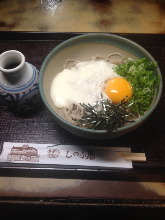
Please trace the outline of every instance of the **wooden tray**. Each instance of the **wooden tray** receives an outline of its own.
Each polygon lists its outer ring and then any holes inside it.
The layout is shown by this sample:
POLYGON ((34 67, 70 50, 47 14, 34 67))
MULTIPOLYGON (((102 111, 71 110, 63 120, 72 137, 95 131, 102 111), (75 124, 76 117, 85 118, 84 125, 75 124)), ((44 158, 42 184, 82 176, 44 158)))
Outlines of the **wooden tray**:
MULTIPOLYGON (((0 176, 18 176, 41 177, 75 178, 94 179, 144 181, 165 181, 165 137, 164 133, 165 129, 165 104, 164 100, 165 96, 165 92, 163 88, 162 96, 158 106, 150 118, 138 129, 126 135, 112 140, 102 141, 98 141, 90 140, 78 137, 66 131, 53 121, 51 115, 43 106, 35 113, 27 117, 22 117, 10 112, 0 99, 0 153, 4 142, 44 143, 65 144, 98 145, 96 146, 112 146, 131 147, 133 152, 144 152, 147 158, 147 162, 133 162, 133 169, 115 169, 92 167, 92 168, 69 166, 45 165, 34 165, 18 164, 0 163, 0 176)), ((0 53, 13 49, 21 51, 26 56, 26 61, 31 63, 39 69, 48 53, 55 47, 62 42, 70 38, 84 33, 62 33, 16 32, 0 32, 0 53)), ((164 79, 165 65, 165 35, 141 34, 119 34, 138 43, 150 52, 157 61, 164 79)))

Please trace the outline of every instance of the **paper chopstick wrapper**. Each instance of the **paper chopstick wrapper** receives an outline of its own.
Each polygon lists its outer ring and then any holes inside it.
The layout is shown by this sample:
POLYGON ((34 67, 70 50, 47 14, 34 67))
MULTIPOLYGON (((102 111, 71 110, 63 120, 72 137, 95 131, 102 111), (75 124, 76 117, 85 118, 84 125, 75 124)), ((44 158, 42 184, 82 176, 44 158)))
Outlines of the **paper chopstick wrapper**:
POLYGON ((0 156, 0 162, 18 163, 41 164, 51 164, 62 165, 91 166, 102 167, 125 168, 132 168, 132 161, 129 161, 129 159, 124 159, 125 155, 129 156, 131 152, 131 148, 111 147, 98 147, 90 146, 68 145, 41 144, 25 143, 20 143, 4 142, 2 152, 0 156))

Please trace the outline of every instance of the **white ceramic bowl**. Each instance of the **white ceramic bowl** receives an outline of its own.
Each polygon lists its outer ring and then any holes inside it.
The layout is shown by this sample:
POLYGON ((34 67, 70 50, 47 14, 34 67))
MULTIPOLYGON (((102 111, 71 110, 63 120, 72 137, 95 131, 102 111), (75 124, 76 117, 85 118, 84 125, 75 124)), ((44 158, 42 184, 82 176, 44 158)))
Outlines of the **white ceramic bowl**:
POLYGON ((160 99, 162 90, 162 80, 161 73, 158 67, 155 74, 160 77, 160 83, 158 88, 156 88, 154 99, 149 110, 139 120, 128 125, 120 128, 116 131, 108 132, 105 130, 95 130, 83 128, 73 125, 69 123, 59 116, 58 109, 54 105, 51 99, 50 94, 50 90, 51 84, 53 79, 57 73, 63 70, 64 64, 68 59, 83 61, 91 60, 91 58, 97 55, 101 55, 107 57, 110 53, 115 52, 120 52, 123 56, 130 57, 136 59, 140 58, 145 57, 149 58, 152 62, 156 62, 152 56, 142 47, 136 43, 123 37, 111 34, 94 33, 92 34, 86 34, 75 37, 65 41, 52 50, 47 56, 43 63, 41 67, 39 78, 39 87, 41 96, 45 105, 57 123, 58 123, 65 129, 76 135, 81 136, 86 138, 99 139, 108 139, 120 136, 133 130, 143 123, 152 113, 156 107, 160 99))

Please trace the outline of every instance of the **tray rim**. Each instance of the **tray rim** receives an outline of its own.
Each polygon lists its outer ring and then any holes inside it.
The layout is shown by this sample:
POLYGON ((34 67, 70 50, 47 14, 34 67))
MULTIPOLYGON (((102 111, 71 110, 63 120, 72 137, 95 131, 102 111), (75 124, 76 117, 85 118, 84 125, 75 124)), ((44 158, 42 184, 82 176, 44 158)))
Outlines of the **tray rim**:
MULTIPOLYGON (((0 176, 22 176, 45 177, 75 178, 96 179, 104 179, 132 181, 148 181, 152 182, 152 181, 156 182, 157 181, 161 182, 165 181, 165 170, 164 166, 154 168, 151 172, 151 167, 145 167, 145 170, 141 170, 139 166, 132 169, 113 169, 107 168, 109 169, 99 168, 83 168, 85 167, 76 168, 72 166, 56 166, 34 165, 30 164, 26 165, 14 164, 0 163, 0 176), (79 170, 79 175, 75 176, 75 171, 77 174, 79 170), (95 173, 98 171, 99 175, 95 173)), ((79 35, 89 33, 96 33, 94 32, 38 32, 12 31, 0 31, 0 42, 3 41, 63 41, 69 38, 79 35)), ((165 34, 142 34, 112 33, 108 34, 114 34, 129 38, 130 39, 138 42, 142 41, 147 43, 148 37, 151 39, 157 39, 160 44, 163 43, 164 45, 163 37, 165 40, 165 34), (143 37, 144 38, 138 38, 143 37)), ((154 40, 152 41, 155 45, 154 40)))

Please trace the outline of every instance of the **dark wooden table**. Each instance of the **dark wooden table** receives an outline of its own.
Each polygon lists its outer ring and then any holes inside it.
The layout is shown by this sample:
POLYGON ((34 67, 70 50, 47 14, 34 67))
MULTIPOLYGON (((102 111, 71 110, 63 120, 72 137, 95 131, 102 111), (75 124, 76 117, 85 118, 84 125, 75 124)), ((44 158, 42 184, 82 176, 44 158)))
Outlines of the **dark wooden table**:
MULTIPOLYGON (((165 209, 165 138, 164 134, 165 128, 165 92, 163 88, 162 96, 158 106, 150 118, 139 128, 128 134, 112 140, 100 141, 89 140, 75 136, 66 131, 53 121, 52 117, 43 105, 39 110, 30 115, 25 117, 17 115, 9 111, 6 105, 0 99, 0 153, 4 142, 43 143, 66 144, 81 144, 86 145, 131 147, 133 152, 145 152, 147 158, 147 162, 133 162, 133 170, 124 169, 92 168, 70 166, 44 165, 32 165, 0 163, 0 210, 3 209, 3 215, 10 215, 19 206, 21 210, 20 213, 26 212, 27 216, 30 216, 30 210, 37 216, 50 216, 52 215, 64 218, 68 214, 75 218, 75 220, 77 215, 81 219, 94 216, 98 213, 101 216, 106 213, 113 214, 116 218, 125 216, 136 219, 151 217, 147 219, 161 219, 164 215, 165 209), (56 215, 53 214, 56 209, 56 215), (8 184, 6 188, 4 184, 8 184), (52 192, 50 187, 52 185, 52 192)), ((0 32, 0 53, 13 49, 21 51, 25 56, 27 62, 33 63, 39 70, 48 53, 55 47, 62 42, 81 33, 62 33, 0 32)), ((119 34, 136 42, 149 51, 158 63, 164 80, 165 62, 165 35, 145 34, 119 34)))

